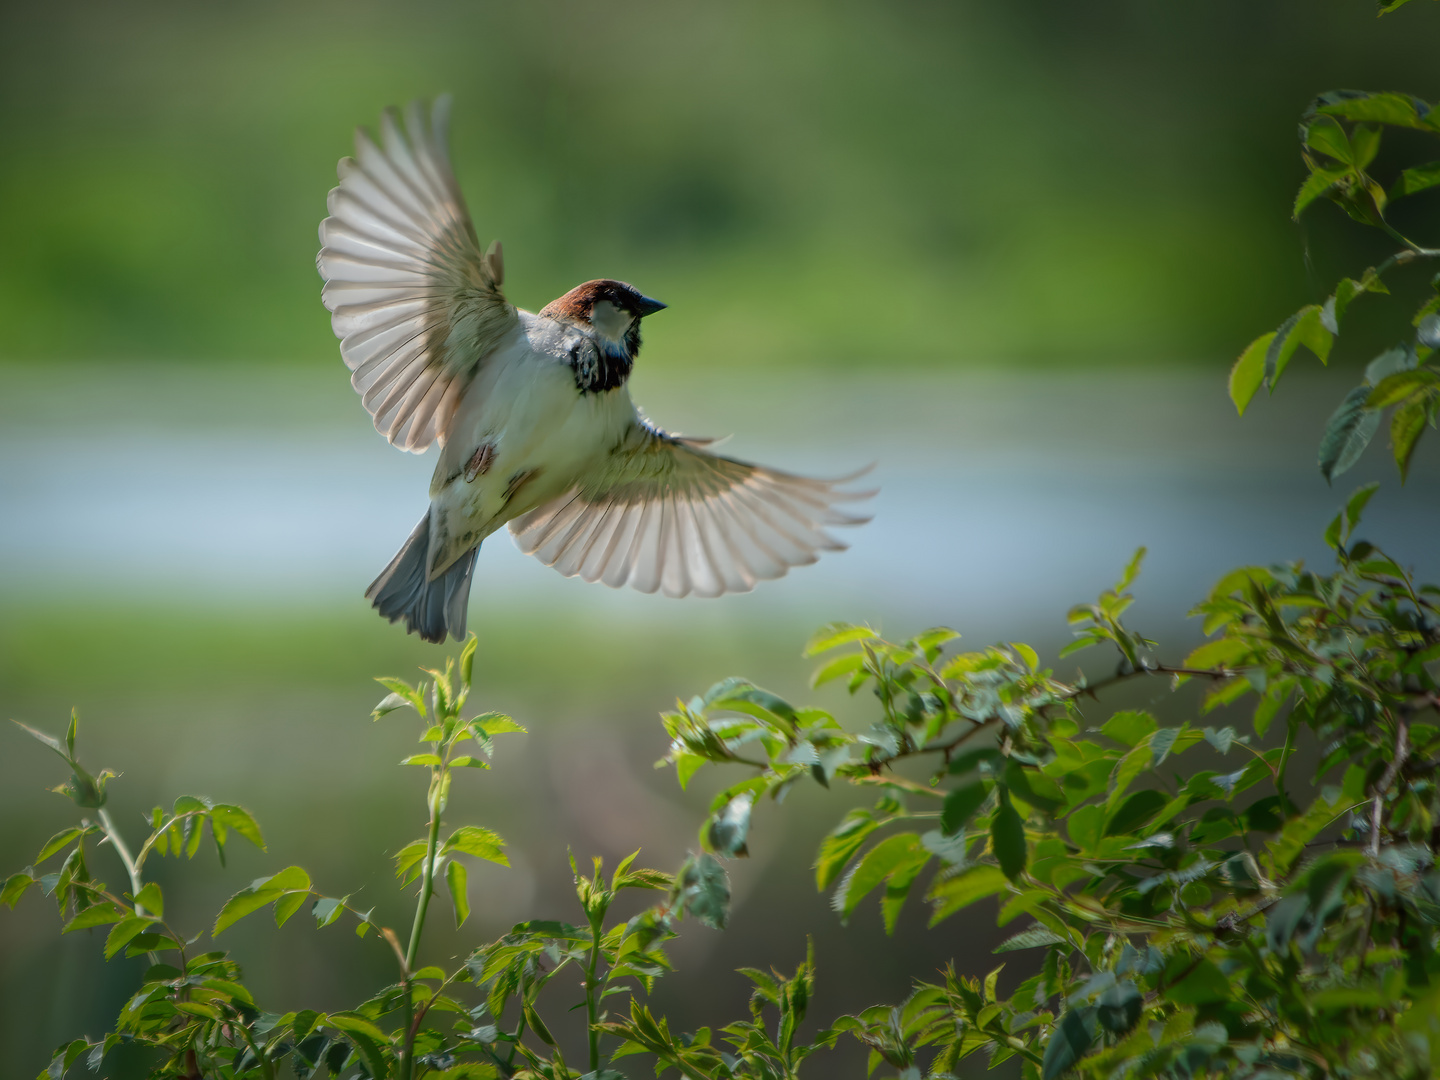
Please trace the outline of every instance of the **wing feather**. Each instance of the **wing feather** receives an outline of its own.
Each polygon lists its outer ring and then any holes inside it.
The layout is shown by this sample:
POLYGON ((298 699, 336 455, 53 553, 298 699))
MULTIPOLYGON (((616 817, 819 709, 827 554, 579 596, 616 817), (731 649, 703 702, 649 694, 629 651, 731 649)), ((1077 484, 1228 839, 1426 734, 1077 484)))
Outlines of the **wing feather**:
POLYGON ((447 155, 449 97, 441 97, 428 111, 417 101, 408 106, 403 120, 394 108, 381 114, 379 143, 362 129, 356 133, 354 158, 342 159, 337 169, 339 183, 326 200, 330 215, 321 223, 318 268, 325 282, 322 294, 354 385, 379 431, 400 448, 419 453, 438 440, 443 445, 450 416, 481 363, 518 327, 518 316, 502 295, 503 266, 498 245, 483 256, 447 155))
POLYGON ((783 576, 790 567, 815 562, 821 551, 842 550, 846 546, 827 532, 826 526, 859 524, 869 519, 841 510, 836 504, 870 497, 875 492, 844 489, 858 474, 831 481, 803 477, 712 454, 698 441, 671 436, 638 418, 596 474, 562 496, 509 523, 518 547, 568 576, 672 596, 711 596, 751 590, 757 581, 783 576))

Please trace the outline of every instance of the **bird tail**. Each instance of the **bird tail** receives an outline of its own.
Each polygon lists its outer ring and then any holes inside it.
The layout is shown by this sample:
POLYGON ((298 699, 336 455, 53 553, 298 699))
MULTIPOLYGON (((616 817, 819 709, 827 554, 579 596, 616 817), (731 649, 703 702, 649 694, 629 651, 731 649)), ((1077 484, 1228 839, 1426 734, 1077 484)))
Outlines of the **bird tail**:
POLYGON ((404 545, 364 594, 379 612, 392 623, 404 618, 408 632, 417 632, 424 641, 441 644, 448 634, 458 640, 464 637, 472 571, 479 549, 478 545, 462 556, 434 581, 427 580, 426 568, 430 533, 429 513, 421 520, 404 545))

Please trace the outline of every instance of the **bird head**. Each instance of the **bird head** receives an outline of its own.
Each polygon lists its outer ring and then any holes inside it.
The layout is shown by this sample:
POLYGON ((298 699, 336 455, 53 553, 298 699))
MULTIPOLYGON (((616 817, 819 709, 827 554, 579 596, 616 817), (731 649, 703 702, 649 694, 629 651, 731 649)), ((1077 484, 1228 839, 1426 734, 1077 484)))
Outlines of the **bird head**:
POLYGON ((584 283, 547 305, 539 314, 543 317, 568 319, 592 328, 605 350, 632 360, 640 349, 640 319, 665 308, 665 304, 644 295, 627 283, 609 279, 600 279, 584 283))

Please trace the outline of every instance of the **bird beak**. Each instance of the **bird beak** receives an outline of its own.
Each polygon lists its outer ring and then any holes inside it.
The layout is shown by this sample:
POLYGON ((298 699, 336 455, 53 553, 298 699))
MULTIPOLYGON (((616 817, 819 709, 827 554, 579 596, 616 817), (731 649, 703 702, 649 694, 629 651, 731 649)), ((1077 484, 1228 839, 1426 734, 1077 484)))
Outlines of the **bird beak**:
POLYGON ((644 317, 664 309, 668 306, 664 303, 648 297, 640 296, 636 308, 636 312, 639 317, 644 317))

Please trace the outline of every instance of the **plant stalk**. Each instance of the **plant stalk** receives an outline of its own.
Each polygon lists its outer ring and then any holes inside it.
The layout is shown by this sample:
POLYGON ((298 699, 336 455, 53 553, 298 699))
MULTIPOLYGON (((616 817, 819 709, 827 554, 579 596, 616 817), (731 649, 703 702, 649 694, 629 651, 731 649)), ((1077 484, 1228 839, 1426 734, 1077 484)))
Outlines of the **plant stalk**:
POLYGON ((599 1055, 598 1004, 596 993, 596 974, 599 962, 602 922, 591 917, 592 944, 586 971, 585 987, 588 1030, 589 1071, 594 1074, 599 1072, 599 1055))
MULTIPOLYGON (((130 880, 132 896, 139 894, 143 886, 138 867, 130 851, 106 810, 102 807, 97 809, 98 820, 107 837, 124 865, 130 880)), ((137 915, 147 914, 138 902, 134 907, 137 915)))
POLYGON ((423 865, 421 885, 409 942, 404 958, 402 977, 404 996, 405 1035, 399 1066, 399 1080, 411 1080, 413 1074, 414 1020, 414 1008, 411 990, 411 980, 432 892, 441 818, 439 801, 443 783, 443 768, 433 773, 429 799, 430 818, 425 859, 423 865))

